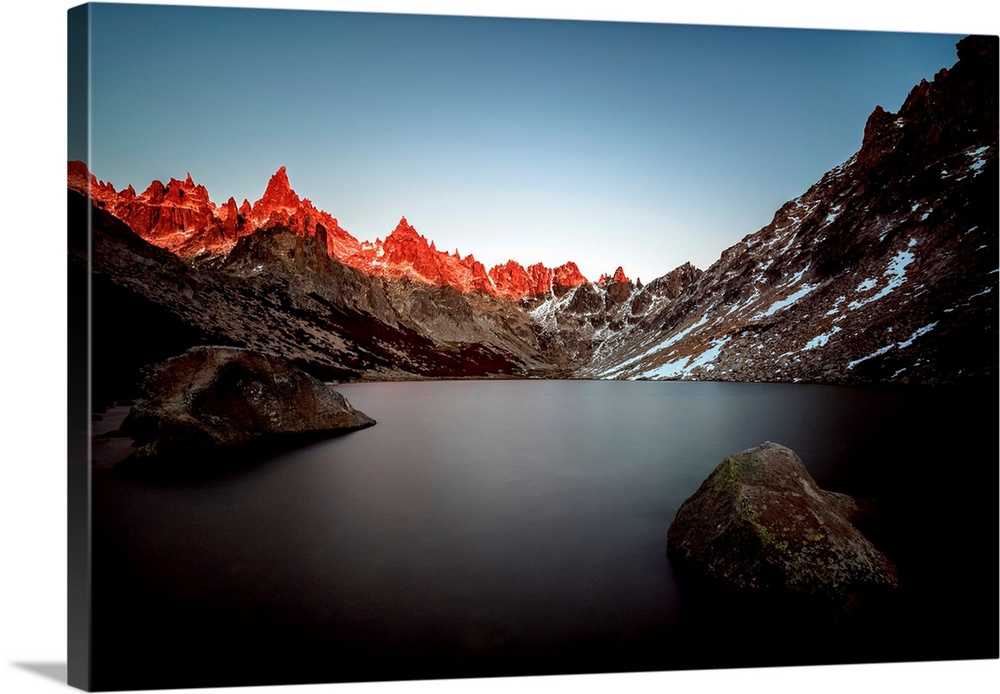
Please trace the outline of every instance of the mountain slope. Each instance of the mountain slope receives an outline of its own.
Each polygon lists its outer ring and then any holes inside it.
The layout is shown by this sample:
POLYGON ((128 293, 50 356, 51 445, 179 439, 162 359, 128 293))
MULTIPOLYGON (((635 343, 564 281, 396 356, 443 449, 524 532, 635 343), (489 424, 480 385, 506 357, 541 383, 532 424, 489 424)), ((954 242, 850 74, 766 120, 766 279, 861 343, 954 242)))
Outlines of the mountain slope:
POLYGON ((595 357, 581 374, 600 378, 691 378, 768 381, 941 383, 997 375, 997 70, 995 37, 968 37, 958 44, 959 63, 913 88, 897 115, 877 107, 868 120, 861 151, 776 212, 772 223, 730 248, 681 296, 634 327, 612 335, 595 349, 595 357))
MULTIPOLYGON (((506 313, 490 305, 471 304, 471 298, 452 289, 376 278, 341 264, 327 254, 324 233, 305 238, 280 227, 257 231, 241 239, 227 256, 194 265, 140 238, 123 222, 98 207, 87 213, 88 200, 77 192, 69 190, 70 245, 69 272, 78 278, 86 277, 89 231, 94 393, 95 403, 131 397, 140 368, 199 344, 234 345, 285 356, 310 373, 325 380, 496 377, 550 375, 559 360, 543 354, 522 312, 506 313), (434 320, 421 316, 415 305, 422 301, 433 307, 434 320), (445 321, 439 314, 448 307, 445 321)), ((482 301, 511 303, 489 297, 477 297, 482 301)))

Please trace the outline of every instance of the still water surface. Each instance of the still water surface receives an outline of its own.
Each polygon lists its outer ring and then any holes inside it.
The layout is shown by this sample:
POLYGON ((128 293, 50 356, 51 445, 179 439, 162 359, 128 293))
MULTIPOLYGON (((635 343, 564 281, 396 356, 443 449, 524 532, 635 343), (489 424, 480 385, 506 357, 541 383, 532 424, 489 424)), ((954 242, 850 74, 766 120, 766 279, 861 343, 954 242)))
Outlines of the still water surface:
POLYGON ((95 672, 110 686, 162 686, 550 673, 933 658, 997 657, 997 400, 961 392, 847 388, 803 385, 557 381, 454 382, 349 384, 340 389, 356 407, 379 421, 372 428, 284 453, 242 472, 184 486, 143 484, 95 472, 93 486, 95 545, 95 672), (899 564, 905 584, 899 609, 872 637, 858 630, 771 636, 781 625, 748 624, 699 609, 679 588, 665 551, 667 529, 678 507, 725 456, 769 439, 795 449, 822 488, 880 500, 885 511, 880 542, 899 564))

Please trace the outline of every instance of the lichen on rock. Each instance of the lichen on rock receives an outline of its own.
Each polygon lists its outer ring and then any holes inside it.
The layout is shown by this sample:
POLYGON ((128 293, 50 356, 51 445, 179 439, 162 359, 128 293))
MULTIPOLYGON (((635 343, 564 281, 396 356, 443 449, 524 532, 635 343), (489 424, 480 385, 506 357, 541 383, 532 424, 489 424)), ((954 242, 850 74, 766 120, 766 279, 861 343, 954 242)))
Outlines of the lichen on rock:
POLYGON ((694 494, 681 505, 668 531, 668 554, 680 574, 728 592, 791 606, 816 609, 838 618, 851 614, 863 605, 885 601, 898 587, 898 569, 854 524, 867 509, 847 495, 821 491, 793 450, 770 442, 725 458, 694 494))

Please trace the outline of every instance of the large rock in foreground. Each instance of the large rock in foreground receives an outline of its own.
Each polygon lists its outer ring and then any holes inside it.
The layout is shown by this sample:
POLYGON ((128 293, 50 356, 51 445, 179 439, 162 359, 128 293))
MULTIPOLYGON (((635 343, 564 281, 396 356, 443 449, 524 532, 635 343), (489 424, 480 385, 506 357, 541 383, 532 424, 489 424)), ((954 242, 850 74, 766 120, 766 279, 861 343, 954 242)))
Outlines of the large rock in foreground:
POLYGON ((224 459, 231 462, 234 455, 251 457, 257 452, 279 446, 363 428, 375 424, 374 420, 353 408, 339 392, 279 357, 231 347, 195 347, 146 370, 140 385, 144 398, 136 402, 121 426, 121 432, 135 439, 138 450, 131 462, 168 459, 174 463, 207 464, 224 459))
POLYGON ((668 555, 683 578, 772 606, 783 606, 793 610, 817 611, 838 618, 854 613, 859 606, 882 602, 898 585, 897 567, 852 524, 861 509, 851 497, 820 490, 797 455, 788 448, 769 442, 726 458, 679 509, 668 531, 668 555))

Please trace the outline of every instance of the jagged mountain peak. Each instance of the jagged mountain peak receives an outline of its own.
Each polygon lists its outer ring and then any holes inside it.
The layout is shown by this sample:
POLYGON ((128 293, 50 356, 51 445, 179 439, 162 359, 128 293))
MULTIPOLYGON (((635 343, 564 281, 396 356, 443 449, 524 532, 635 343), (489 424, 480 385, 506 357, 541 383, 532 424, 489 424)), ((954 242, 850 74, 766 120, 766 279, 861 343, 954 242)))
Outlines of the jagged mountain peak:
POLYGON ((302 201, 291 187, 286 168, 283 164, 270 178, 262 197, 253 207, 254 213, 260 215, 278 210, 295 210, 302 201))
POLYGON ((597 282, 597 284, 602 286, 609 283, 629 283, 631 280, 626 275, 622 267, 619 265, 613 274, 609 276, 602 273, 597 282))
POLYGON ((391 239, 397 241, 401 241, 405 239, 418 239, 423 240, 424 237, 419 234, 413 226, 409 224, 405 216, 402 216, 397 225, 387 238, 387 242, 391 239))
POLYGON ((997 131, 997 37, 972 35, 958 41, 957 48, 959 59, 952 68, 942 68, 930 82, 923 79, 911 89, 897 114, 887 111, 880 105, 875 107, 866 124, 862 146, 857 155, 861 171, 866 175, 875 173, 880 167, 891 173, 894 168, 924 166, 954 149, 979 143, 984 136, 997 131))
POLYGON ((285 165, 281 165, 270 178, 268 184, 267 188, 273 188, 277 190, 290 190, 291 188, 287 173, 287 169, 285 165))

